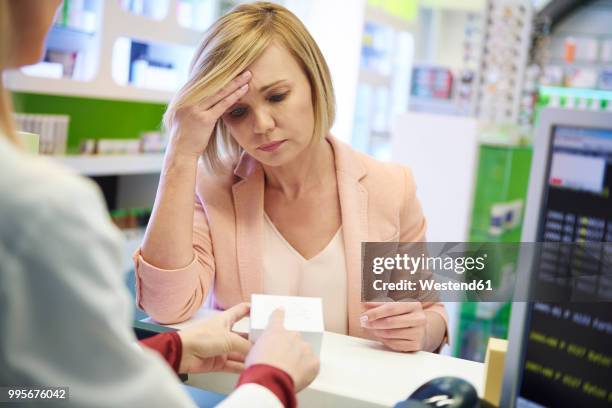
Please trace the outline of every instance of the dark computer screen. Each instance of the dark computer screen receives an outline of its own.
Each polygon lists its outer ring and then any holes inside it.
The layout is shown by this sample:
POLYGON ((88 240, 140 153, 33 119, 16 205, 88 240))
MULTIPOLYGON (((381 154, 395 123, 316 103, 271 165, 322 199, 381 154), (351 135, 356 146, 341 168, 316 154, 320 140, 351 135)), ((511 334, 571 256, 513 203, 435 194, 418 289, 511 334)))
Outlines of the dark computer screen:
MULTIPOLYGON (((526 324, 517 407, 587 407, 612 406, 612 304, 605 302, 533 302, 530 306, 526 324)), ((538 242, 612 242, 612 200, 610 196, 612 185, 612 129, 599 129, 558 126, 553 128, 546 180, 537 238, 538 242)), ((538 260, 535 272, 536 285, 553 284, 558 277, 558 269, 544 267, 545 261, 538 260)), ((600 270, 597 278, 591 281, 593 294, 611 290, 612 279, 600 270)), ((566 259, 565 265, 581 264, 571 259, 575 255, 570 251, 553 254, 545 259, 566 259)), ((582 263, 581 268, 601 267, 582 263)), ((611 248, 606 243, 603 250, 611 248)))

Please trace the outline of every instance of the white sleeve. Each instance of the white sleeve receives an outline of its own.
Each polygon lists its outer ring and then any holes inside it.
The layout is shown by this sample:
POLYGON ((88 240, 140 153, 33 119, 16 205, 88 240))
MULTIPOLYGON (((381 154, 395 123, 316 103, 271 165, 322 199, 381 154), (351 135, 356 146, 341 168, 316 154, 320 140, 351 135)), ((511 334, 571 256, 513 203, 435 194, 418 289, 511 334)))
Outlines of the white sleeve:
POLYGON ((281 402, 272 391, 261 385, 253 383, 248 383, 240 386, 216 407, 219 408, 240 408, 244 407, 263 408, 284 408, 281 402))
POLYGON ((176 376, 162 359, 152 351, 138 352, 132 330, 132 303, 122 275, 122 241, 120 232, 111 224, 99 191, 92 183, 72 177, 59 180, 39 180, 39 184, 16 193, 21 199, 0 207, 0 216, 10 216, 11 220, 4 218, 0 235, 0 335, 0 382, 3 386, 16 385, 69 386, 69 406, 88 407, 96 406, 139 407, 193 407, 194 403, 182 388, 176 376))

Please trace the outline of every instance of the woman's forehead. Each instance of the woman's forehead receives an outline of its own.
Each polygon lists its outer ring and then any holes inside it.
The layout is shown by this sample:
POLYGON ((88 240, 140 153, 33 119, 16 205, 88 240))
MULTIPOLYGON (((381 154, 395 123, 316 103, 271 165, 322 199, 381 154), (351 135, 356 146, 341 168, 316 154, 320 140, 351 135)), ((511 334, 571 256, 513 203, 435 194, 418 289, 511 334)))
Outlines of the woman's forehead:
POLYGON ((251 82, 253 86, 257 89, 283 79, 291 81, 299 79, 303 74, 299 64, 286 48, 275 43, 271 43, 262 53, 246 70, 250 70, 253 76, 251 82))

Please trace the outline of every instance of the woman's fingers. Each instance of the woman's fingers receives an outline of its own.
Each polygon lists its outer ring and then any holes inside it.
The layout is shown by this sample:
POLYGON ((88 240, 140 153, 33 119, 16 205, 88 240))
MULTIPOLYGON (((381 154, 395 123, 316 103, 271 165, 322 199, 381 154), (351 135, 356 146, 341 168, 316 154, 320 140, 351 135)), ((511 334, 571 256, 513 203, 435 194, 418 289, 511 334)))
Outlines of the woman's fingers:
POLYGON ((215 106, 224 99, 243 87, 250 80, 252 75, 250 71, 246 71, 236 77, 220 90, 213 95, 205 99, 199 104, 199 108, 203 110, 208 110, 215 106))
POLYGON ((388 329, 375 329, 371 330, 374 335, 379 339, 390 339, 413 340, 419 340, 422 336, 422 329, 418 328, 410 327, 412 328, 388 329))
POLYGON ((366 303, 366 307, 374 306, 362 313, 362 321, 371 322, 378 319, 405 314, 420 309, 420 302, 385 302, 378 304, 379 302, 366 303))
POLYGON ((395 329, 412 327, 421 326, 425 324, 425 317, 423 313, 407 313, 405 314, 381 318, 372 321, 368 320, 365 324, 365 327, 371 329, 395 329))
POLYGON ((225 112, 243 96, 245 95, 248 90, 249 85, 245 84, 230 94, 208 110, 212 117, 216 119, 220 118, 225 112))

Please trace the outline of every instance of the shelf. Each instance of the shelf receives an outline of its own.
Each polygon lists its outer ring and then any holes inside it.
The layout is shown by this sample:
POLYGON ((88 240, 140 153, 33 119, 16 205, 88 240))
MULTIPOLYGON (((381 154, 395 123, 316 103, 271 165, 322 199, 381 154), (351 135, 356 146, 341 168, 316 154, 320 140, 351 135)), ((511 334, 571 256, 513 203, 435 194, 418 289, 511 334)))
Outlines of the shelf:
MULTIPOLYGON (((69 51, 75 48, 88 56, 86 60, 86 81, 75 80, 67 78, 47 78, 27 75, 17 70, 7 71, 5 75, 5 84, 10 91, 102 99, 123 100, 159 103, 167 103, 172 97, 175 91, 148 89, 120 85, 113 80, 113 51, 115 42, 120 38, 126 37, 142 42, 163 44, 169 46, 196 47, 202 37, 202 32, 180 26, 174 13, 168 13, 164 19, 158 21, 124 11, 118 1, 107 1, 102 3, 99 12, 99 27, 105 22, 104 29, 90 35, 70 28, 55 27, 52 31, 47 44, 50 48, 69 51)), ((192 52, 189 52, 184 64, 188 65, 192 52)))
POLYGON ((96 32, 87 32, 68 27, 53 26, 49 34, 46 45, 47 49, 67 51, 79 51, 90 46, 90 44, 96 37, 96 32))
POLYGON ((86 31, 68 26, 63 26, 55 24, 51 27, 50 35, 56 34, 57 35, 65 35, 83 37, 93 37, 97 34, 95 31, 89 32, 91 31, 86 31))
POLYGON ((144 174, 152 174, 161 172, 163 161, 163 154, 141 154, 139 155, 119 155, 97 156, 54 156, 53 158, 66 166, 75 170, 82 175, 93 176, 127 175, 144 174))
POLYGON ((612 100, 612 91, 600 90, 596 89, 576 88, 564 87, 544 86, 540 86, 539 91, 540 95, 557 96, 569 96, 577 98, 587 98, 605 100, 612 100))
POLYGON ((5 72, 5 81, 7 88, 14 92, 39 93, 78 97, 87 97, 97 99, 105 99, 139 101, 144 101, 158 103, 166 103, 173 97, 173 92, 155 90, 138 88, 131 86, 123 86, 118 84, 112 80, 108 80, 98 77, 90 81, 78 81, 65 78, 51 79, 26 75, 18 71, 13 70, 5 72))

